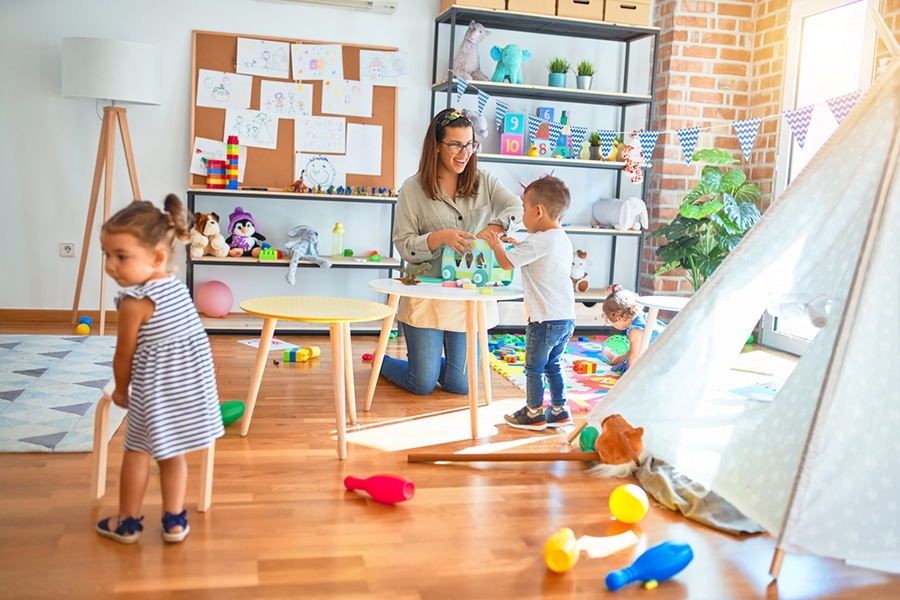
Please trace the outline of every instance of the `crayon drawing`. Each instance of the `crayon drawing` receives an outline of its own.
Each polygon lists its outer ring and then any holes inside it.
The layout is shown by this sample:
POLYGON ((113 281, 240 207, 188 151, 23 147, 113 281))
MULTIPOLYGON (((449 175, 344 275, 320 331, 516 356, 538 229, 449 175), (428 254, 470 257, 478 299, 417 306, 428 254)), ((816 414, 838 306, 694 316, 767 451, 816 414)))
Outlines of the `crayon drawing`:
POLYGON ((404 51, 386 51, 360 50, 360 82, 376 85, 398 87, 407 87, 409 71, 408 66, 408 53, 404 51))
POLYGON ((303 115, 310 115, 312 111, 312 93, 313 89, 311 84, 307 84, 288 82, 279 82, 262 80, 260 88, 260 108, 270 114, 282 118, 297 118, 303 115))
POLYGON ((228 109, 242 109, 250 107, 252 80, 251 76, 202 69, 198 69, 197 106, 228 109))
MULTIPOLYGON (((190 173, 205 176, 207 175, 207 162, 210 160, 227 160, 226 143, 218 140, 214 140, 200 137, 195 137, 191 155, 190 173)), ((239 144, 238 173, 238 181, 243 181, 247 157, 247 150, 245 146, 239 144)))
POLYGON ((345 154, 345 142, 346 120, 341 117, 330 117, 306 116, 295 120, 295 151, 300 151, 314 153, 324 153, 345 154))
POLYGON ((371 118, 372 110, 373 86, 355 81, 337 80, 327 80, 323 82, 321 113, 364 117, 371 118))
POLYGON ((226 114, 223 140, 227 141, 227 137, 231 135, 237 135, 241 145, 275 150, 277 142, 278 118, 263 111, 253 110, 227 110, 226 114))
POLYGON ((338 155, 325 156, 321 155, 297 153, 295 157, 295 179, 299 179, 302 173, 305 184, 311 188, 325 191, 332 186, 344 186, 346 181, 345 157, 338 155))
POLYGON ((287 79, 290 73, 289 68, 290 45, 286 42, 279 42, 259 40, 239 37, 237 41, 237 60, 236 69, 238 73, 287 79))
POLYGON ((336 45, 291 44, 292 76, 293 80, 310 80, 343 79, 343 69, 342 46, 336 45))

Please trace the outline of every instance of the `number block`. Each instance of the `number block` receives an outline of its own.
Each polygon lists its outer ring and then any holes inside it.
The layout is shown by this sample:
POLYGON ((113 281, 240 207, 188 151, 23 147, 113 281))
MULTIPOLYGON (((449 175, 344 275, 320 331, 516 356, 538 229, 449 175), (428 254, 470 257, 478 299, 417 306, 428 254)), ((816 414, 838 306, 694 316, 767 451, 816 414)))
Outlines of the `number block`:
POLYGON ((518 135, 505 133, 501 135, 500 149, 502 155, 514 155, 519 156, 523 155, 525 148, 523 135, 518 135))
POLYGON ((525 115, 521 113, 507 113, 504 118, 504 125, 503 134, 511 134, 523 136, 525 132, 525 115))
POLYGON ((536 139, 535 143, 537 151, 537 155, 540 157, 552 157, 553 147, 549 139, 536 139))
POLYGON ((538 107, 536 114, 541 120, 545 122, 549 122, 554 121, 555 111, 554 107, 538 107))

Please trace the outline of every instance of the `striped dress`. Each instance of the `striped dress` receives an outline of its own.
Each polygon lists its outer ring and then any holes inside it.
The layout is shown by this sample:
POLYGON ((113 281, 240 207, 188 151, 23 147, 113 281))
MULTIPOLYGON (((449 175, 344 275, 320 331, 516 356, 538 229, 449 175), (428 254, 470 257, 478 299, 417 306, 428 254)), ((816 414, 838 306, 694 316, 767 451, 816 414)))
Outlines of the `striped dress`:
POLYGON ((154 314, 139 330, 133 363, 125 442, 126 450, 148 452, 155 460, 162 460, 205 447, 224 434, 211 349, 208 338, 185 285, 174 277, 158 279, 122 292, 116 304, 125 296, 151 299, 155 304, 154 314))

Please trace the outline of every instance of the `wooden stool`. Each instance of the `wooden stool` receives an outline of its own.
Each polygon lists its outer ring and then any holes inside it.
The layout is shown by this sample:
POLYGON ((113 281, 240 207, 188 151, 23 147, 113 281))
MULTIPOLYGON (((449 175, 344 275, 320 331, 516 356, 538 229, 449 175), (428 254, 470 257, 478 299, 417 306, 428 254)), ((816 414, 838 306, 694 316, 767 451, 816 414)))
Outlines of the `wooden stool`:
MULTIPOLYGON (((93 447, 93 459, 91 485, 92 499, 99 499, 105 495, 106 487, 106 476, 108 452, 109 420, 109 413, 112 400, 111 396, 115 388, 114 382, 110 382, 104 387, 102 397, 98 403, 95 416, 93 447)), ((198 512, 206 512, 211 506, 212 483, 215 449, 215 440, 210 445, 201 450, 200 478, 201 482, 197 508, 198 512)))

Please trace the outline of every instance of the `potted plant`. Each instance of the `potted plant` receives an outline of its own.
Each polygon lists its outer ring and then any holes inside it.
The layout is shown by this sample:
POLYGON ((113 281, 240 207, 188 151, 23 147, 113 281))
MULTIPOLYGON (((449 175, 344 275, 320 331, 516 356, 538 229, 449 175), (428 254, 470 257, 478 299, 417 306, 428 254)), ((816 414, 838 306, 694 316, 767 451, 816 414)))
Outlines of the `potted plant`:
POLYGON ((567 78, 567 74, 571 69, 570 63, 566 58, 556 57, 549 62, 547 67, 549 71, 549 78, 548 85, 554 87, 566 87, 567 78))
POLYGON ((595 74, 596 70, 591 61, 587 60, 581 60, 576 68, 576 84, 578 89, 584 89, 586 90, 591 89, 593 75, 595 74))
POLYGON ((601 139, 598 131, 591 131, 588 138, 590 151, 590 160, 601 160, 600 153, 599 154, 601 139))
POLYGON ((684 275, 696 291, 737 245, 744 235, 760 218, 760 213, 756 204, 760 197, 760 189, 754 184, 746 182, 746 177, 742 169, 727 167, 738 161, 722 149, 703 149, 693 153, 694 160, 704 160, 709 163, 703 168, 700 180, 681 202, 678 215, 668 224, 651 234, 652 237, 664 237, 667 241, 655 251, 664 263, 653 275, 660 275, 676 269, 685 269, 684 275))

